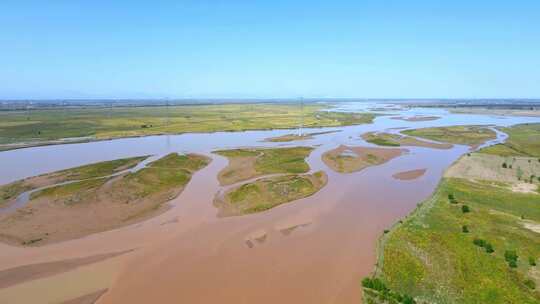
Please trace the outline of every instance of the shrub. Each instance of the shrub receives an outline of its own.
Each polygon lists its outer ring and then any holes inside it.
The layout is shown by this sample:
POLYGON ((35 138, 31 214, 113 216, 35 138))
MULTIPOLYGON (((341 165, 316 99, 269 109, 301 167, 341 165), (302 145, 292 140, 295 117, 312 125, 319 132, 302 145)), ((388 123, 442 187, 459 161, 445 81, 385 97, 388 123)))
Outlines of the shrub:
POLYGON ((470 212, 470 208, 466 205, 463 205, 461 208, 461 209, 463 213, 467 213, 470 212))
MULTIPOLYGON (((388 303, 397 303, 416 304, 416 301, 411 296, 407 295, 402 295, 389 289, 385 285, 380 279, 376 278, 372 279, 372 278, 367 277, 362 280, 362 286, 367 289, 366 292, 370 297, 374 297, 378 298, 379 302, 388 303), (377 293, 373 292, 377 290, 377 293)), ((369 303, 373 303, 378 302, 373 300, 372 298, 368 298, 367 301, 369 303)))
POLYGON ((451 201, 455 199, 454 195, 452 194, 448 194, 448 199, 451 201))
POLYGON ((516 173, 516 177, 517 175, 518 180, 521 180, 523 176, 523 170, 519 167, 518 166, 516 173))
POLYGON ((384 234, 386 234, 390 231, 389 230, 385 229, 384 232, 384 234))
POLYGON ((506 168, 505 169, 508 167, 506 163, 505 162, 502 164, 502 168, 506 168))
POLYGON ((463 225, 462 228, 462 232, 464 233, 468 233, 469 232, 468 227, 467 225, 463 225))
POLYGON ((484 247, 486 243, 485 240, 477 238, 476 237, 473 241, 473 242, 476 246, 483 247, 484 247))
POLYGON ((518 256, 515 250, 506 250, 504 255, 505 259, 508 263, 510 267, 515 268, 517 267, 517 264, 518 256))
POLYGON ((536 258, 532 257, 529 257, 528 262, 529 260, 529 265, 532 266, 536 266, 536 258))
POLYGON ((484 247, 486 252, 488 253, 492 253, 494 252, 493 245, 492 247, 491 243, 487 243, 487 241, 484 247))
POLYGON ((529 288, 534 290, 536 288, 536 284, 533 280, 529 279, 527 279, 524 283, 528 288, 529 286, 529 288))

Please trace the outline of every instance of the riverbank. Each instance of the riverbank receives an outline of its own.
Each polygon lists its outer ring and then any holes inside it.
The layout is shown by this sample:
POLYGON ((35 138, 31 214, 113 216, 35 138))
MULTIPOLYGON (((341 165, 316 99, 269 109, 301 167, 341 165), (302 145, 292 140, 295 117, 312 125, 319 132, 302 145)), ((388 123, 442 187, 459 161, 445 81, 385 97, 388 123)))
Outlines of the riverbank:
MULTIPOLYGON (((540 295, 536 289, 540 282, 540 273, 536 265, 540 256, 540 234, 536 227, 540 227, 540 193, 523 190, 537 188, 540 181, 536 179, 540 167, 536 166, 537 158, 516 156, 513 160, 508 155, 498 156, 480 151, 462 157, 448 169, 432 197, 422 203, 410 216, 399 222, 382 236, 379 242, 377 267, 374 276, 383 284, 384 288, 365 285, 365 300, 379 304, 378 295, 384 290, 392 290, 386 294, 408 294, 418 303, 538 303, 540 295), (527 177, 522 172, 527 164, 527 177)), ((510 132, 509 142, 514 141, 510 132)), ((518 130, 527 126, 517 126, 518 130)), ((535 127, 529 126, 529 131, 535 127)))

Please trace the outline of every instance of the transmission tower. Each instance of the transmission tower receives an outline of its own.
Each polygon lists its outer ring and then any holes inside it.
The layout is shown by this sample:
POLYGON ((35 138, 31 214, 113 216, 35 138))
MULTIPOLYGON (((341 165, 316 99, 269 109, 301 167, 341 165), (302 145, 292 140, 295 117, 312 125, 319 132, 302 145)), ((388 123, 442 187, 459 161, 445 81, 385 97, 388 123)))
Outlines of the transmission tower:
POLYGON ((302 96, 300 99, 300 122, 298 132, 298 136, 302 136, 303 135, 303 131, 304 119, 303 115, 304 101, 302 96))

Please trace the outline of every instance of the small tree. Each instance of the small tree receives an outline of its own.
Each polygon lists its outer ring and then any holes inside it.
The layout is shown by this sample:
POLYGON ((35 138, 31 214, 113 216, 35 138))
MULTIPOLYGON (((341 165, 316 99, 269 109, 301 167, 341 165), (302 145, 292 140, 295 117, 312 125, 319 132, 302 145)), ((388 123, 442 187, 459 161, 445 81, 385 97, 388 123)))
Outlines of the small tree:
POLYGON ((463 225, 462 228, 462 232, 464 233, 468 233, 469 231, 468 226, 467 225, 463 225))
POLYGON ((518 180, 521 180, 523 176, 523 170, 519 167, 518 166, 516 173, 518 180))
POLYGON ((466 205, 462 205, 462 206, 461 208, 463 213, 468 213, 470 212, 470 208, 466 205))
POLYGON ((512 250, 506 250, 504 255, 505 259, 508 263, 511 268, 516 268, 517 266, 518 255, 517 255, 516 251, 512 250))
POLYGON ((484 247, 486 242, 482 239, 476 238, 473 240, 473 244, 475 244, 475 245, 480 247, 484 247))
POLYGON ((529 264, 531 266, 536 266, 536 260, 535 258, 531 256, 531 257, 528 258, 529 264))
POLYGON ((502 165, 503 166, 501 167, 506 169, 508 167, 505 161, 502 165))

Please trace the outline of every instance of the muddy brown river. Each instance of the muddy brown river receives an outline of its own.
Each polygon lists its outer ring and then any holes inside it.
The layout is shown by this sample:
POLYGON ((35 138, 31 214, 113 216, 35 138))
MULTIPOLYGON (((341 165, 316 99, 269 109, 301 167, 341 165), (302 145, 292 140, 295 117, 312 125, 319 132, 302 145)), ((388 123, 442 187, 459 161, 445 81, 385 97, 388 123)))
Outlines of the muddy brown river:
MULTIPOLYGON (((338 130, 342 132, 319 135, 309 140, 287 143, 264 143, 265 138, 292 133, 287 130, 157 136, 65 145, 38 147, 0 153, 0 183, 98 161, 141 155, 163 155, 172 151, 203 153, 214 158, 210 165, 195 174, 183 193, 171 202, 169 211, 138 224, 46 246, 25 248, 0 244, 0 303, 58 303, 99 292, 99 303, 361 303, 360 280, 374 269, 377 239, 391 225, 411 212, 418 203, 430 196, 445 169, 469 148, 461 145, 447 150, 413 147, 406 147, 409 152, 382 165, 371 167, 355 173, 341 174, 331 170, 321 160, 321 154, 342 144, 372 146, 359 138, 363 132, 462 124, 508 125, 525 122, 539 122, 534 118, 504 118, 474 115, 456 115, 437 110, 414 109, 394 112, 390 115, 377 118, 373 124, 338 128, 323 128, 316 131, 338 130), (307 159, 312 171, 324 170, 329 178, 327 186, 313 196, 282 205, 262 213, 224 218, 217 217, 217 210, 211 202, 221 188, 216 178, 219 171, 227 165, 227 159, 210 153, 214 149, 262 146, 293 146, 308 145, 317 147, 307 159), (441 119, 429 121, 394 120, 391 116, 437 115, 441 119), (394 173, 426 169, 424 174, 415 179, 403 180, 393 178, 394 173), (92 257, 93 261, 78 265, 77 259, 92 257), (36 269, 45 274, 36 277, 36 269)), ((341 110, 354 110, 354 105, 350 105, 341 110)))

